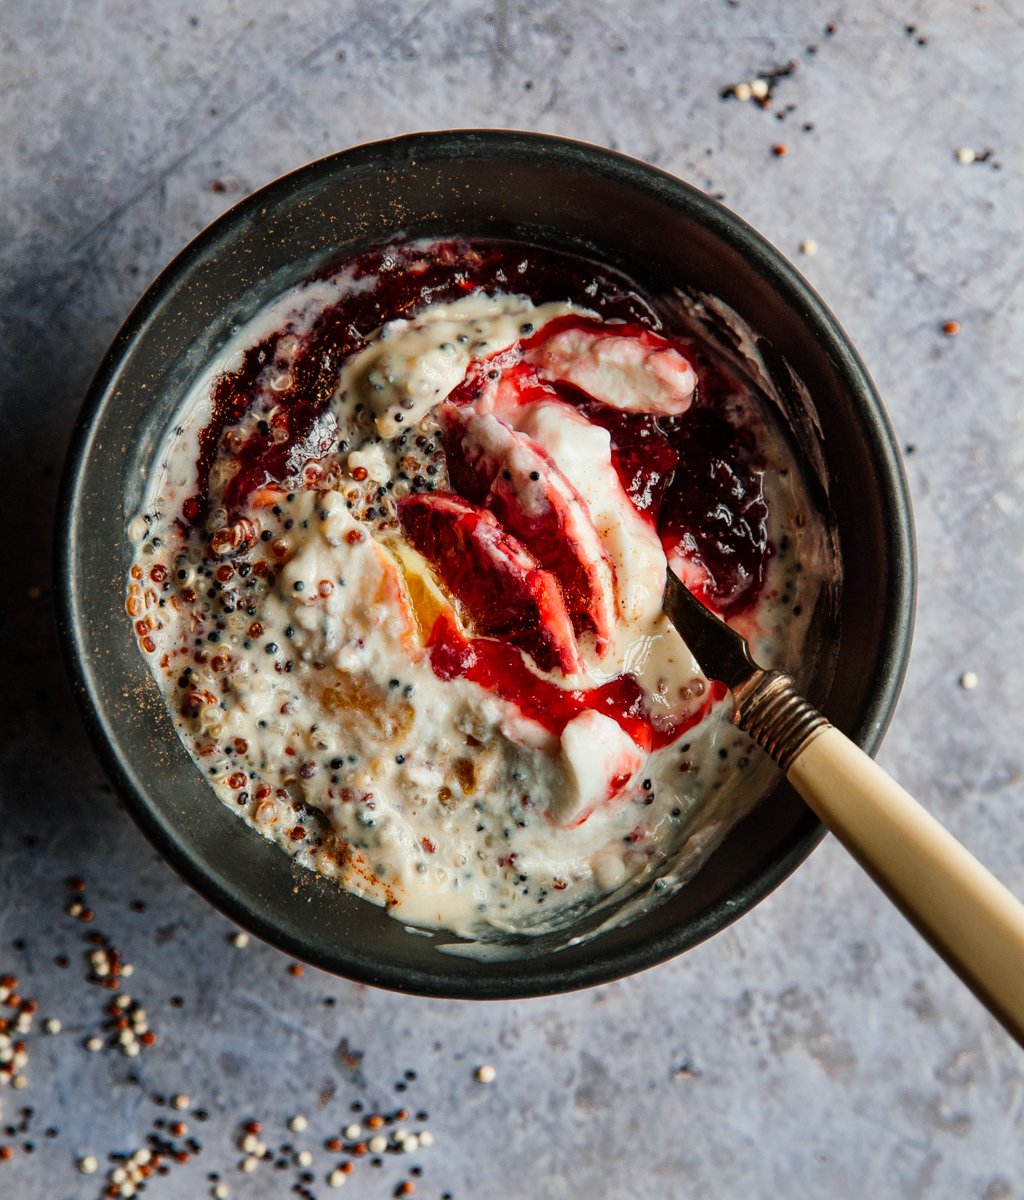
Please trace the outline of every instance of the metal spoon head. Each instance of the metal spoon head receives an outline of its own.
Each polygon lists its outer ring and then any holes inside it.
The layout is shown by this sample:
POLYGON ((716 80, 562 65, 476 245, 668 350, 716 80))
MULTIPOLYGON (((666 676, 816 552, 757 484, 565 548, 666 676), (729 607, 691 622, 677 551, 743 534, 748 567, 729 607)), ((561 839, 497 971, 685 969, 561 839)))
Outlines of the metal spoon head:
POLYGON ((690 594, 669 567, 663 605, 663 609, 693 654, 705 675, 710 679, 722 682, 734 692, 762 669, 751 658, 747 641, 690 594))

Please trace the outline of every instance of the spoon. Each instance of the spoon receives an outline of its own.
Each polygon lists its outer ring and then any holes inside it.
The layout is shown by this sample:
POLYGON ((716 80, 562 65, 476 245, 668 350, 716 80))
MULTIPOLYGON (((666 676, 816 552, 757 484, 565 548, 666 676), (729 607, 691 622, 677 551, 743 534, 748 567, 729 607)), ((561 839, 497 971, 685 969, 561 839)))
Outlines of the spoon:
POLYGON ((889 775, 800 695, 792 676, 783 671, 763 669, 752 660, 747 642, 689 593, 669 569, 663 608, 707 676, 730 687, 734 700, 734 722, 778 763, 795 790, 1019 1044, 1024 1045, 1024 905, 889 775))

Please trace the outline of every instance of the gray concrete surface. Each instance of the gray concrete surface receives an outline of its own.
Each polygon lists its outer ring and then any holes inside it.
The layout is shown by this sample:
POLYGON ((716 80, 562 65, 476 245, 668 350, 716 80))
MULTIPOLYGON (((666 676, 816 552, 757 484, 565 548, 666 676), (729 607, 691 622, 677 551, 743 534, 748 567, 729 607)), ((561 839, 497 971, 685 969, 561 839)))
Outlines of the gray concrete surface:
MULTIPOLYGON (((290 1195, 297 1169, 238 1172, 238 1121, 262 1119, 268 1141, 315 1149, 313 1195, 326 1196, 324 1139, 344 1124, 351 1102, 428 1109, 437 1144, 416 1155, 418 1196, 476 1197, 935 1198, 1000 1200, 1024 1194, 1024 1056, 830 839, 786 885, 728 932, 674 962, 615 985, 552 1000, 488 1005, 434 1002, 375 992, 310 971, 295 979, 276 950, 227 946, 228 923, 172 876, 122 813, 89 750, 62 671, 53 628, 48 550, 57 474, 78 401, 108 341, 148 282, 192 235, 248 191, 329 150, 409 130, 465 125, 519 126, 591 140, 651 161, 717 194, 795 260, 859 345, 905 445, 920 542, 920 620, 908 682, 881 760, 1019 894, 1024 892, 1022 689, 1022 396, 1024 7, 1016 0, 964 3, 666 0, 379 3, 253 0, 0 0, 0 377, 4 566, 0 964, 64 1031, 29 1036, 28 1088, 4 1094, 0 1195, 25 1200, 93 1200, 103 1179, 75 1175, 75 1156, 135 1150, 164 1110, 150 1097, 184 1090, 211 1115, 188 1123, 204 1150, 147 1189, 166 1200, 207 1196, 218 1171, 239 1200, 290 1195), (137 968, 131 984, 160 1040, 139 1059, 82 1050, 82 1038, 100 1028, 104 992, 85 983, 83 926, 64 914, 66 876, 82 874, 95 921, 137 968), (800 68, 780 84, 771 112, 720 98, 720 89, 793 58, 800 68), (3 1133, 24 1104, 36 1110, 27 1132, 3 1133), (308 1132, 291 1136, 282 1122, 297 1110, 310 1116, 308 1132), (987 162, 959 165, 959 146, 995 152, 987 162), (485 1060, 498 1068, 489 1088, 471 1074, 485 1060), (419 1074, 403 1095, 393 1089, 407 1068, 419 1074), (964 670, 978 673, 977 690, 958 687, 964 670), (808 236, 821 247, 813 259, 798 253, 808 236), (940 332, 946 318, 962 323, 955 339, 940 332)), ((377 1170, 362 1160, 344 1195, 389 1197, 410 1161, 390 1158, 377 1170)))

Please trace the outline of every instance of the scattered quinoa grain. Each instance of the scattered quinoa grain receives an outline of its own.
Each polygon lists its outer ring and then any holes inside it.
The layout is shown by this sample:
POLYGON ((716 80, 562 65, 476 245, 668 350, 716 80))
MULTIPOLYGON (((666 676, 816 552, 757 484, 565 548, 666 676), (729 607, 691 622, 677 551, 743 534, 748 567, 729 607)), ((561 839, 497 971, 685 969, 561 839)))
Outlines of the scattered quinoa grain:
POLYGON ((308 1119, 304 1116, 299 1114, 292 1117, 288 1122, 288 1127, 294 1132, 304 1132, 308 1126, 308 1119))
POLYGON ((340 1169, 335 1169, 327 1178, 328 1187, 339 1188, 343 1186, 346 1182, 347 1177, 344 1171, 340 1169))
POLYGON ((44 1027, 45 1032, 52 1035, 60 1032, 62 1027, 61 1021, 57 1019, 50 1019, 45 1022, 44 1027))
POLYGON ((972 671, 967 671, 962 674, 960 678, 960 686, 966 690, 972 690, 978 687, 979 681, 978 675, 972 671))
POLYGON ((800 249, 803 254, 807 256, 813 256, 817 254, 818 248, 817 242, 813 239, 808 238, 803 240, 800 245, 800 249))
POLYGON ((176 1109, 182 1111, 188 1108, 190 1101, 188 1095, 180 1094, 173 1097, 171 1101, 172 1106, 176 1109))
POLYGON ((968 165, 974 162, 976 157, 975 152, 970 147, 961 147, 956 150, 956 157, 958 162, 963 165, 968 165))
POLYGON ((777 157, 785 156, 788 152, 788 148, 785 144, 779 143, 772 146, 772 154, 777 157))
POLYGON ((959 322, 955 320, 948 320, 942 324, 942 332, 946 335, 951 337, 959 334, 961 328, 959 322))
POLYGON ((488 1084, 494 1081, 496 1077, 496 1070, 491 1064, 486 1064, 479 1067, 476 1072, 476 1076, 479 1082, 488 1084))
POLYGON ((296 1156, 295 1160, 297 1165, 301 1167, 307 1167, 312 1164, 313 1158, 311 1151, 307 1150, 301 1150, 296 1156))
POLYGON ((77 1164, 77 1168, 80 1173, 87 1174, 95 1173, 98 1169, 98 1161, 93 1155, 88 1155, 78 1160, 77 1164))

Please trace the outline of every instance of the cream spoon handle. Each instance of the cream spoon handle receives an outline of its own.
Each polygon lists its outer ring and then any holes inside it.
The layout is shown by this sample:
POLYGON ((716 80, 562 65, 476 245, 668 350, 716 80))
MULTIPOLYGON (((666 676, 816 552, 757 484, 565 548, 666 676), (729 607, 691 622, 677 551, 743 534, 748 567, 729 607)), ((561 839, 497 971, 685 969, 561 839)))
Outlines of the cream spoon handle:
POLYGON ((1020 1044, 1024 1045, 1024 905, 929 813, 866 754, 835 727, 828 726, 814 733, 788 766, 787 776, 794 788, 936 950, 1020 1044))

